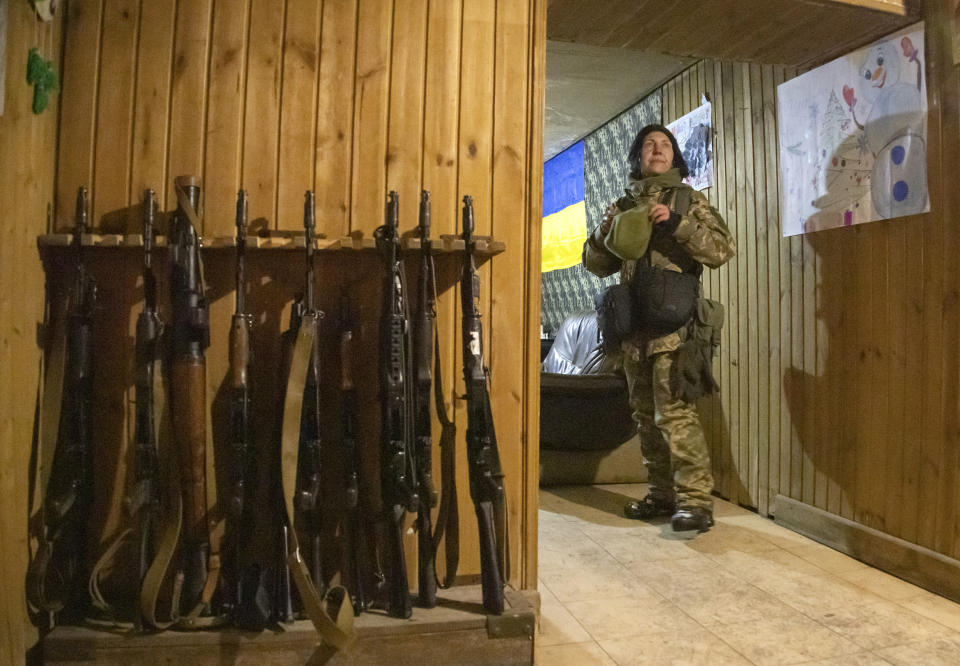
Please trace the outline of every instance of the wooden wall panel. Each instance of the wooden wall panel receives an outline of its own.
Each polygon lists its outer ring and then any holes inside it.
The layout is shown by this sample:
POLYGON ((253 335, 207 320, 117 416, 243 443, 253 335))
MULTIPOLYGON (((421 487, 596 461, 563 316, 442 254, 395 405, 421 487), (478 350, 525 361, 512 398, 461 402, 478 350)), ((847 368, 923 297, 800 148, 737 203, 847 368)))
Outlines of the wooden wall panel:
MULTIPOLYGON (((495 57, 486 57, 481 54, 494 54, 496 31, 496 0, 469 0, 464 2, 462 11, 459 138, 458 147, 458 194, 461 201, 466 194, 473 198, 474 218, 474 234, 479 235, 490 235, 492 227, 492 153, 494 122, 494 91, 495 57)), ((480 283, 479 308, 482 314, 491 312, 491 267, 489 263, 478 269, 480 283)), ((494 352, 491 342, 493 323, 489 318, 483 325, 483 347, 488 365, 494 352)), ((479 565, 479 553, 472 551, 461 557, 469 569, 477 570, 479 565)), ((458 500, 462 508, 470 505, 467 486, 458 486, 458 500)), ((466 423, 466 402, 457 400, 456 417, 458 423, 466 423)), ((458 433, 458 457, 466 459, 466 438, 458 433)), ((475 529, 476 522, 474 514, 461 512, 461 519, 475 529)), ((465 392, 462 373, 458 373, 456 386, 460 395, 465 392)), ((462 354, 459 334, 455 341, 458 364, 462 354)), ((458 223, 457 231, 462 233, 462 226, 458 223)))
POLYGON ((248 2, 215 3, 211 39, 209 97, 206 112, 203 181, 205 194, 204 231, 207 235, 232 233, 235 225, 235 212, 234 199, 240 185, 247 56, 248 2))
POLYGON ((58 162, 57 183, 57 194, 55 210, 58 229, 68 227, 72 222, 78 186, 92 187, 95 152, 94 148, 99 76, 101 14, 103 10, 102 1, 85 3, 76 2, 67 4, 65 51, 75 56, 64 61, 64 67, 61 74, 62 97, 71 100, 70 105, 64 105, 61 111, 58 152, 64 155, 70 155, 72 159, 58 162))
POLYGON ((97 192, 97 198, 92 202, 91 213, 94 219, 105 212, 125 208, 129 198, 129 168, 131 156, 132 117, 139 16, 139 2, 135 0, 106 0, 104 7, 103 22, 115 27, 103 36, 102 45, 101 71, 110 73, 106 85, 99 85, 94 154, 104 158, 95 162, 93 190, 97 192))
MULTIPOLYGON (((474 196, 477 233, 506 241, 507 253, 481 266, 485 347, 492 374, 494 413, 504 463, 510 510, 512 583, 528 588, 536 584, 536 500, 528 479, 536 479, 538 386, 539 343, 534 318, 539 300, 539 223, 546 0, 468 2, 362 0, 322 3, 249 1, 215 2, 105 0, 101 3, 73 3, 65 35, 64 109, 56 167, 58 227, 70 227, 77 184, 89 184, 96 207, 93 223, 140 228, 134 208, 146 186, 155 188, 163 210, 174 207, 173 177, 190 172, 203 180, 204 236, 232 235, 236 189, 249 191, 251 221, 268 229, 300 229, 304 189, 317 191, 318 231, 332 238, 359 231, 368 237, 382 222, 386 191, 392 187, 401 192, 401 232, 414 228, 420 189, 432 190, 434 236, 458 232, 461 195, 474 196), (123 90, 97 89, 116 70, 125 82, 123 90)), ((110 485, 97 491, 106 517, 99 538, 106 541, 124 520, 115 507, 124 482, 131 415, 131 322, 141 299, 133 279, 112 289, 110 299, 129 300, 108 321, 127 334, 115 357, 98 375, 97 389, 104 402, 102 431, 115 452, 110 485)), ((456 289, 441 293, 438 308, 446 398, 459 429, 460 574, 469 578, 479 574, 476 528, 468 492, 464 440, 465 421, 456 289)), ((212 347, 208 355, 209 395, 217 401, 226 367, 226 334, 233 303, 231 262, 212 252, 206 269, 211 289, 212 347)), ((302 273, 285 266, 251 286, 250 302, 272 301, 253 331, 258 344, 268 344, 285 325, 285 313, 302 273)), ((377 303, 362 304, 360 339, 375 340, 377 303)), ((261 368, 254 373, 257 398, 272 401, 277 379, 261 368)), ((351 269, 337 260, 323 274, 346 280, 351 269)), ((376 413, 375 389, 362 395, 364 414, 376 413)), ((138 260, 132 253, 117 269, 134 276, 138 260)), ((360 430, 370 438, 379 419, 370 416, 360 430)), ((354 277, 376 284, 376 273, 354 270, 354 277)), ((222 430, 222 409, 215 406, 214 433, 222 430)), ((335 295, 321 294, 323 308, 336 307, 335 295)), ((276 365, 271 346, 259 360, 276 365)), ((357 376, 373 378, 369 363, 357 376)))
MULTIPOLYGON (((189 174, 202 178, 205 144, 206 109, 209 90, 208 81, 210 46, 210 33, 212 18, 212 0, 195 0, 188 2, 179 2, 174 35, 172 85, 170 100, 171 111, 168 144, 168 173, 174 176, 189 174)), ((173 187, 169 185, 163 208, 168 210, 176 207, 176 194, 173 187)), ((104 35, 109 34, 115 28, 112 24, 104 23, 104 35)))
MULTIPOLYGON (((387 135, 390 106, 390 82, 393 9, 392 3, 376 0, 359 0, 357 20, 357 44, 354 89, 354 100, 352 178, 350 214, 351 229, 358 229, 369 235, 383 222, 386 193, 386 173, 387 135)), ((407 101, 397 98, 394 103, 401 104, 407 101)))
POLYGON ((350 216, 353 124, 355 62, 357 33, 355 28, 357 7, 355 2, 337 1, 324 3, 322 21, 324 34, 320 46, 320 63, 317 108, 316 159, 316 192, 318 231, 333 237, 346 234, 350 229, 350 216))
MULTIPOLYGON (((426 31, 426 65, 422 161, 422 187, 431 192, 431 235, 454 234, 460 227, 460 202, 458 194, 458 165, 457 154, 459 123, 460 56, 462 7, 460 2, 429 2, 426 31)), ((455 336, 441 336, 440 355, 445 410, 451 415, 463 385, 458 380, 460 360, 455 336)), ((452 289, 438 295, 437 324, 441 330, 456 331, 459 325, 458 292, 452 289)), ((438 571, 445 575, 446 559, 438 557, 438 571)), ((434 466, 439 465, 439 451, 434 452, 434 466)))
POLYGON ((417 224, 418 219, 423 156, 425 69, 426 56, 427 0, 417 0, 403 3, 401 11, 394 12, 390 80, 390 99, 386 159, 386 189, 398 191, 400 224, 405 228, 417 224))
POLYGON ((958 535, 958 475, 960 468, 960 302, 960 272, 955 261, 960 236, 949 212, 960 208, 960 194, 953 175, 960 153, 960 75, 951 58, 950 1, 938 0, 926 4, 926 70, 929 91, 928 178, 932 209, 926 214, 782 239, 779 218, 776 86, 798 72, 777 66, 721 61, 702 62, 661 87, 665 123, 695 108, 702 92, 713 100, 716 184, 705 193, 724 215, 738 243, 738 255, 725 266, 704 276, 704 290, 725 303, 728 315, 717 366, 721 392, 718 400, 701 404, 719 494, 768 514, 775 510, 771 500, 779 493, 952 557, 960 554, 958 535))
MULTIPOLYGON (((277 205, 279 136, 284 24, 284 9, 272 0, 251 0, 250 13, 250 27, 247 44, 247 68, 245 118, 244 124, 241 185, 249 194, 249 218, 251 222, 263 223, 270 228, 277 228, 277 205)), ((167 171, 167 181, 177 176, 177 172, 167 171)), ((302 192, 299 199, 302 206, 302 192)))
MULTIPOLYGON (((0 308, 0 496, 4 499, 0 513, 0 569, 3 573, 4 590, 0 595, 0 664, 24 663, 26 651, 36 640, 37 630, 30 624, 22 588, 28 564, 27 519, 31 507, 29 469, 34 422, 34 410, 40 375, 40 351, 38 347, 38 327, 44 316, 44 276, 36 251, 36 236, 48 230, 56 193, 54 184, 60 92, 50 94, 48 109, 38 116, 31 112, 33 89, 25 82, 28 52, 32 47, 60 73, 64 16, 51 23, 40 23, 28 3, 8 2, 2 6, 6 14, 6 66, 4 111, 0 119, 0 197, 6 213, 0 221, 0 308)), ((88 175, 92 158, 92 110, 97 91, 81 85, 69 88, 83 97, 77 103, 85 107, 64 112, 90 126, 83 140, 85 158, 77 166, 77 172, 88 175)), ((98 8, 89 3, 69 19, 87 29, 99 30, 98 8)), ((73 207, 76 190, 68 197, 73 207)))
POLYGON ((313 189, 315 162, 315 141, 317 106, 318 65, 321 34, 321 3, 291 2, 286 11, 283 52, 282 93, 280 119, 277 206, 277 227, 283 229, 302 229, 304 210, 303 202, 305 191, 313 189))
MULTIPOLYGON (((167 139, 169 127, 169 101, 172 63, 173 34, 176 12, 176 0, 160 0, 142 4, 140 14, 140 33, 138 42, 130 182, 131 202, 139 200, 146 188, 154 188, 158 202, 166 201, 166 169, 167 139)), ((61 159, 58 172, 60 182, 69 188, 74 182, 69 173, 71 160, 61 159)), ((61 138, 70 124, 64 117, 61 138)), ((83 59, 75 59, 67 62, 72 66, 83 59)), ((61 151, 63 155, 77 154, 61 151)), ((71 10, 78 3, 71 3, 71 10)), ((61 214, 68 212, 60 209, 61 214)))

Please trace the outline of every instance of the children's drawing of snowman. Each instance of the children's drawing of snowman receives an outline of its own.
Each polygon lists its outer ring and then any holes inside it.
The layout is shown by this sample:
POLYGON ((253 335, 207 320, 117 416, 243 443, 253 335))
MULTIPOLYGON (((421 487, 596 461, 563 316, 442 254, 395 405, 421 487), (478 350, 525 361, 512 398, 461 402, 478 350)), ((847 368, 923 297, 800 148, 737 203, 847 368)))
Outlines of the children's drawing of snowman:
POLYGON ((916 77, 913 81, 908 68, 903 66, 896 44, 889 41, 877 44, 868 49, 860 68, 857 89, 862 98, 859 105, 853 87, 843 85, 843 96, 863 137, 861 146, 875 157, 871 175, 871 195, 875 211, 884 219, 924 212, 927 207, 926 155, 922 98, 922 65, 919 60, 919 53, 908 36, 900 40, 899 46, 908 64, 916 63, 916 77), (857 109, 868 108, 865 123, 861 124, 857 117, 857 109))

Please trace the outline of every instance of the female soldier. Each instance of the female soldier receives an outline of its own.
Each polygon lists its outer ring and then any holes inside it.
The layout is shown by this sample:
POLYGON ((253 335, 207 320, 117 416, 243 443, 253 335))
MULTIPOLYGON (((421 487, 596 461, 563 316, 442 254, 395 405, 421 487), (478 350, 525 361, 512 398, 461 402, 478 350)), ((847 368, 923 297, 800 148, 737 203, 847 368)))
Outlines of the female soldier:
POLYGON ((718 211, 710 206, 704 196, 681 182, 688 170, 674 135, 662 125, 649 125, 640 130, 627 156, 631 169, 627 196, 612 204, 585 245, 583 261, 586 268, 602 278, 620 269, 620 285, 629 285, 635 303, 640 303, 636 329, 621 343, 632 408, 649 477, 649 493, 642 499, 626 503, 625 515, 636 520, 670 515, 673 530, 706 530, 713 525, 711 492, 713 484, 708 448, 694 403, 677 385, 676 369, 682 346, 690 334, 703 264, 714 269, 729 260, 735 252, 735 242, 718 211), (675 293, 682 302, 666 304, 671 311, 689 313, 687 323, 661 321, 656 306, 643 307, 653 284, 660 285, 660 293, 675 293), (662 286, 684 283, 693 288, 664 290, 662 286), (628 226, 625 213, 630 210, 632 219, 628 226))

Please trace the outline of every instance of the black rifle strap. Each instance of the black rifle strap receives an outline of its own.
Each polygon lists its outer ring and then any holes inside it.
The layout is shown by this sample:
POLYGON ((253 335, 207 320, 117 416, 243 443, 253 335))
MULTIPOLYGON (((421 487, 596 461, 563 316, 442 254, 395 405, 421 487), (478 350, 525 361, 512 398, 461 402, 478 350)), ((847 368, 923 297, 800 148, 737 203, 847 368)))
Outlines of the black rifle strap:
POLYGON ((436 413, 441 425, 440 449, 441 453, 441 495, 436 524, 432 540, 434 552, 444 536, 446 563, 444 581, 440 581, 437 575, 438 585, 442 590, 448 588, 454 583, 457 571, 459 558, 459 526, 455 476, 456 472, 455 448, 456 440, 456 426, 448 417, 443 397, 443 386, 441 370, 438 328, 434 327, 434 372, 433 381, 436 413))

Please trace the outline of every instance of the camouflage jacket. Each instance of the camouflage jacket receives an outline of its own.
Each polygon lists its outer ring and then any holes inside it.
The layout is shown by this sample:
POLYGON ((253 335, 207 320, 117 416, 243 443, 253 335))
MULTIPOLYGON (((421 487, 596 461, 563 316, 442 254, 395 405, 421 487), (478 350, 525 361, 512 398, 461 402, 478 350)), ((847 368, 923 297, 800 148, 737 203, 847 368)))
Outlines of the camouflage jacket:
MULTIPOLYGON (((714 269, 724 264, 735 254, 736 244, 719 212, 709 204, 706 198, 699 192, 691 190, 689 207, 685 214, 681 213, 675 226, 668 221, 655 225, 646 254, 639 261, 649 260, 652 266, 675 271, 699 272, 701 264, 714 269)), ((582 261, 586 269, 602 278, 619 270, 621 285, 631 281, 637 261, 621 261, 604 246, 604 235, 598 226, 585 242, 582 261)), ((627 193, 635 202, 648 204, 665 203, 673 209, 679 189, 690 187, 682 183, 676 169, 662 175, 637 180, 631 179, 627 193)), ((645 342, 648 355, 677 349, 681 342, 680 333, 675 332, 655 339, 644 339, 640 333, 633 342, 634 347, 642 347, 645 342)))

